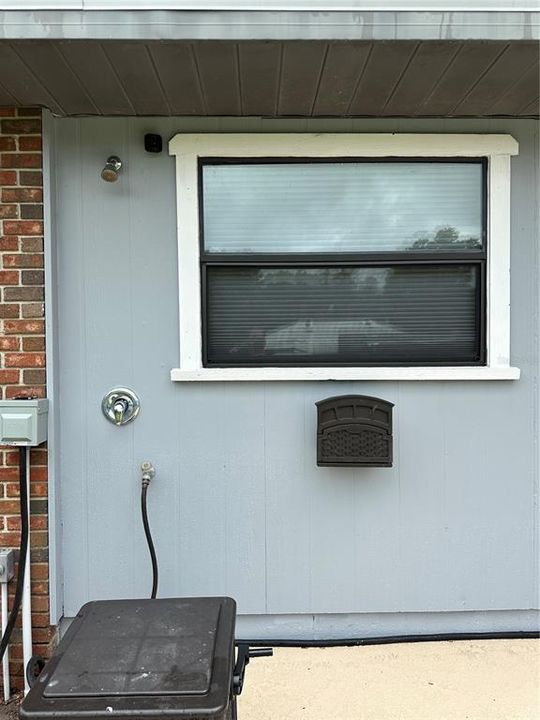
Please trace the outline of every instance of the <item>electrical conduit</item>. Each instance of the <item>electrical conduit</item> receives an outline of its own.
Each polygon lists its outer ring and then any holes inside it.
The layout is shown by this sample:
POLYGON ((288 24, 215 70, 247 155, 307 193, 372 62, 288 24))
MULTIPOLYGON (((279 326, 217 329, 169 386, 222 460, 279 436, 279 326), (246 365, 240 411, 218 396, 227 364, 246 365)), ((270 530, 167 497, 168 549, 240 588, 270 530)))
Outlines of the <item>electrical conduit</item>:
MULTIPOLYGON (((31 613, 30 590, 29 553, 29 464, 30 447, 19 447, 19 487, 20 505, 21 535, 19 551, 19 563, 13 605, 0 641, 0 659, 4 660, 10 639, 15 626, 21 603, 24 603, 23 614, 23 654, 25 667, 32 653, 31 613), (31 651, 28 656, 28 647, 31 651)), ((25 693, 30 689, 25 676, 25 693)), ((4 623, 4 613, 2 623, 4 623)))

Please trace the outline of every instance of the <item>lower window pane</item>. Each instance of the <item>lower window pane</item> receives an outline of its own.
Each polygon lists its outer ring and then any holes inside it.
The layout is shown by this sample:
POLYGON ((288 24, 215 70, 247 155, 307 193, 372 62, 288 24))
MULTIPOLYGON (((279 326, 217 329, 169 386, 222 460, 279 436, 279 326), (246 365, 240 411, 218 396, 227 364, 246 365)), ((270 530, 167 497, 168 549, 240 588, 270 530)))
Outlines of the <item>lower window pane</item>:
POLYGON ((468 265, 405 265, 389 267, 261 268, 230 266, 209 266, 206 271, 206 359, 208 365, 268 365, 365 364, 369 365, 480 362, 479 296, 480 266, 468 265))

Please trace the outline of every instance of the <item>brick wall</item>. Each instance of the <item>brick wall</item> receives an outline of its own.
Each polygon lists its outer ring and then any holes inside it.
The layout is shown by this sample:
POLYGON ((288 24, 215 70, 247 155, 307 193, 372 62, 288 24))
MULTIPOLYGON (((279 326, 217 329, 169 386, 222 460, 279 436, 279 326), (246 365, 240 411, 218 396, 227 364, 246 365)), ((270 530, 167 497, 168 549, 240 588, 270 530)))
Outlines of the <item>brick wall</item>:
MULTIPOLYGON (((3 399, 20 395, 45 397, 45 378, 43 215, 41 115, 39 109, 0 109, 0 378, 0 394, 3 399)), ((47 463, 46 448, 40 447, 31 451, 31 537, 32 593, 34 652, 47 656, 53 631, 49 626, 47 507, 47 463)), ((19 544, 18 451, 0 447, 0 546, 17 548, 19 544)), ((20 688, 23 684, 20 621, 10 651, 12 686, 20 688)), ((13 580, 9 588, 14 592, 13 580)))

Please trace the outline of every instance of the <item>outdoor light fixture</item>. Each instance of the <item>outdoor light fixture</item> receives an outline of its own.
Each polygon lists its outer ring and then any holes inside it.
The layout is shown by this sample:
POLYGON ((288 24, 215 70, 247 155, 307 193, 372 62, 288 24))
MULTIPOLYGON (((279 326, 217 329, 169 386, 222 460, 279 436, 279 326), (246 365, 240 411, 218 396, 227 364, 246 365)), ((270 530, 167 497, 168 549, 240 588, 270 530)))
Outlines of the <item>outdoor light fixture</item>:
POLYGON ((107 160, 105 165, 101 173, 101 177, 104 181, 109 182, 117 182, 119 172, 122 166, 122 162, 118 156, 110 156, 107 160))

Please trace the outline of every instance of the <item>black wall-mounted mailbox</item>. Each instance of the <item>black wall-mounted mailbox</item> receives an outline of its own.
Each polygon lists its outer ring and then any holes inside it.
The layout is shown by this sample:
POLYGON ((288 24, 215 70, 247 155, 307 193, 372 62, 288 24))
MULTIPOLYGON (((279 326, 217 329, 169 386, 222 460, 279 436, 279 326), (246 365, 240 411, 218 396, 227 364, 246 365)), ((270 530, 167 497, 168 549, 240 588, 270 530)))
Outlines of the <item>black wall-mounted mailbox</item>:
POLYGON ((318 415, 317 436, 317 466, 348 466, 391 467, 393 458, 392 415, 393 403, 374 397, 359 395, 345 395, 328 398, 316 403, 318 415))

